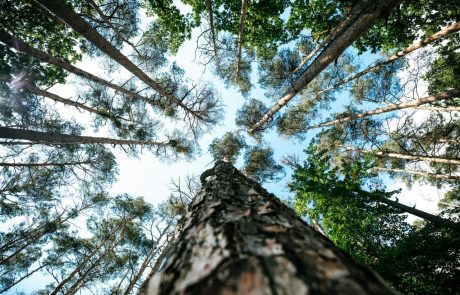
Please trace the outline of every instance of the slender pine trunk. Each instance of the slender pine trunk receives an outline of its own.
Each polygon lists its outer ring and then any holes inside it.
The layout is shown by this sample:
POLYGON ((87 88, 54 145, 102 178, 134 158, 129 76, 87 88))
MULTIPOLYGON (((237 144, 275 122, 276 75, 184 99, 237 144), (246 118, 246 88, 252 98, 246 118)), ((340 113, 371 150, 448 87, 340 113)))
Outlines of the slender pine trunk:
POLYGON ((399 51, 385 60, 386 61, 381 62, 369 67, 362 71, 350 76, 331 86, 318 92, 314 95, 317 97, 332 90, 336 89, 352 81, 356 80, 365 75, 379 70, 385 66, 390 64, 403 57, 416 50, 424 47, 434 42, 447 36, 460 30, 460 22, 457 22, 433 34, 422 40, 415 42, 406 48, 399 51))
POLYGON ((421 105, 440 101, 449 99, 460 96, 460 88, 453 89, 433 95, 413 100, 413 101, 389 105, 385 107, 372 110, 349 116, 325 122, 315 125, 308 127, 307 130, 324 127, 326 126, 335 125, 346 122, 364 118, 370 116, 381 114, 398 110, 417 107, 421 105))
POLYGON ((242 0, 241 3, 241 8, 240 17, 239 28, 237 53, 236 77, 236 79, 240 79, 241 64, 242 52, 244 41, 244 37, 245 21, 248 9, 248 0, 242 0))
POLYGON ((376 170, 390 172, 399 173, 412 174, 422 176, 428 178, 432 178, 446 180, 451 180, 460 181, 460 175, 456 175, 440 174, 421 171, 409 170, 405 169, 387 168, 379 167, 375 167, 376 170))
POLYGON ((364 193, 374 200, 388 205, 392 207, 421 218, 425 220, 429 221, 439 226, 453 229, 460 232, 460 222, 454 222, 450 220, 416 209, 415 206, 413 207, 408 206, 381 196, 361 190, 364 193))
POLYGON ((0 138, 19 140, 28 140, 34 142, 38 142, 50 144, 100 144, 123 145, 142 145, 165 146, 170 146, 170 143, 152 141, 132 140, 119 139, 102 137, 96 137, 73 135, 49 132, 43 132, 19 129, 4 127, 0 127, 0 138))
POLYGON ((309 66, 297 81, 294 82, 292 87, 286 92, 258 122, 247 131, 252 133, 256 131, 265 124, 298 93, 303 89, 319 74, 331 63, 339 57, 342 53, 348 47, 363 34, 369 30, 378 20, 389 14, 394 7, 398 5, 398 0, 367 0, 357 5, 365 7, 357 17, 350 24, 339 31, 334 39, 329 43, 309 66))
POLYGON ((267 192, 257 183, 245 177, 230 164, 220 161, 211 169, 201 175, 203 188, 192 202, 177 234, 177 239, 168 252, 158 272, 145 284, 146 288, 140 290, 140 294, 264 294, 348 294, 395 294, 382 280, 367 268, 356 263, 343 252, 334 246, 332 242, 306 224, 294 212, 275 197, 267 192))
POLYGON ((71 7, 64 2, 59 0, 29 0, 33 3, 48 10, 55 15, 73 29, 79 33, 96 47, 141 80, 146 84, 154 89, 161 95, 167 98, 172 102, 178 101, 178 99, 170 92, 157 82, 151 78, 111 44, 74 11, 71 7))
POLYGON ((213 47, 214 54, 217 60, 219 59, 218 54, 218 50, 217 43, 216 38, 217 40, 214 22, 214 17, 212 5, 212 0, 205 0, 205 3, 208 14, 210 31, 211 31, 211 36, 213 47))
POLYGON ((397 153, 391 152, 387 152, 371 150, 365 150, 354 147, 345 147, 346 150, 353 151, 360 153, 374 154, 379 157, 384 158, 388 158, 403 159, 413 161, 423 161, 448 164, 456 165, 460 165, 460 159, 448 158, 437 156, 427 156, 408 154, 397 153))

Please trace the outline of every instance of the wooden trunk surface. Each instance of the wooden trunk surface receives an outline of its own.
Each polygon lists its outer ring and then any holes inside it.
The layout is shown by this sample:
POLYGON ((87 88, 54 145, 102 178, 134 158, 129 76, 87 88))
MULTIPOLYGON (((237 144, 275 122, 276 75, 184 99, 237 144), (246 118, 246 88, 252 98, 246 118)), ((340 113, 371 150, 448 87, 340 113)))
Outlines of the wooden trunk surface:
POLYGON ((379 277, 365 267, 354 262, 328 240, 295 215, 294 211, 279 201, 275 196, 268 193, 257 183, 247 178, 230 164, 218 161, 213 169, 205 171, 201 177, 203 185, 202 190, 192 202, 186 215, 176 233, 177 238, 164 259, 158 272, 145 282, 141 288, 139 294, 267 294, 396 294, 379 277))

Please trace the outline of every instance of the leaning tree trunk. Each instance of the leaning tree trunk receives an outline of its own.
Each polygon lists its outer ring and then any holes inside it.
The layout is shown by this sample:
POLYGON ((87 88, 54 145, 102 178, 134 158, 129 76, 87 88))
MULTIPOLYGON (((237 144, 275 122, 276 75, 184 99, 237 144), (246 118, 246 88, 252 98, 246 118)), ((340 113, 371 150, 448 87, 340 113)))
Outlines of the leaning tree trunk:
POLYGON ((176 233, 177 238, 163 261, 159 271, 143 284, 139 294, 147 295, 160 294, 301 294, 396 294, 378 276, 365 267, 357 264, 350 257, 334 246, 332 242, 311 228, 290 209, 274 196, 268 193, 257 183, 245 177, 230 164, 220 161, 211 169, 204 172, 201 177, 203 185, 201 190, 189 206, 189 210, 176 233))

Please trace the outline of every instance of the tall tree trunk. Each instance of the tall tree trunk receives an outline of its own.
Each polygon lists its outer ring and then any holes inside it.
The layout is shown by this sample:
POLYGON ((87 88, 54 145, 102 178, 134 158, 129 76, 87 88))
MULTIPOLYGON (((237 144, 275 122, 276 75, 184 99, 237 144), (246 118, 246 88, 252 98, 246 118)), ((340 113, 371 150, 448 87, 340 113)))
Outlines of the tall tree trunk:
POLYGON ((417 106, 419 107, 415 107, 415 109, 422 110, 429 110, 443 112, 460 112, 460 107, 451 106, 445 107, 426 106, 417 106))
POLYGON ((287 104, 293 97, 303 89, 319 74, 331 63, 339 57, 345 49, 349 47, 353 42, 366 32, 380 19, 388 14, 400 2, 397 0, 366 0, 359 4, 364 7, 359 15, 355 18, 353 22, 338 32, 336 36, 324 49, 310 65, 298 80, 294 82, 292 86, 260 120, 249 129, 251 133, 256 131, 272 118, 274 114, 287 104))
POLYGON ((179 101, 174 95, 157 82, 152 79, 111 44, 74 11, 71 7, 61 0, 29 0, 33 3, 46 9, 66 23, 70 27, 79 33, 101 51, 106 54, 146 84, 154 89, 161 95, 167 98, 172 102, 176 102, 179 101))
POLYGON ((374 169, 381 171, 385 171, 389 172, 400 173, 410 174, 419 175, 428 178, 432 178, 446 180, 451 180, 460 181, 460 175, 456 175, 440 174, 421 171, 410 170, 402 169, 391 168, 375 167, 374 169))
POLYGON ((205 0, 205 3, 208 14, 209 24, 210 29, 211 33, 211 37, 212 41, 214 54, 217 60, 219 59, 218 54, 218 50, 216 38, 216 32, 214 22, 214 17, 212 5, 212 0, 205 0))
POLYGON ((130 281, 129 284, 123 293, 123 295, 129 295, 134 288, 136 284, 141 278, 150 263, 158 251, 160 247, 158 246, 161 239, 167 234, 169 229, 169 224, 162 232, 157 239, 157 240, 152 246, 151 250, 148 252, 139 269, 134 276, 130 281))
POLYGON ((73 74, 88 80, 110 88, 134 98, 139 99, 155 107, 159 107, 159 103, 153 100, 139 94, 126 89, 92 74, 74 66, 63 60, 57 58, 43 51, 36 49, 19 39, 14 37, 0 28, 0 41, 12 48, 31 57, 56 66, 61 68, 73 74))
POLYGON ((140 294, 293 294, 396 294, 378 276, 365 267, 358 264, 337 248, 326 238, 303 222, 294 212, 275 197, 267 192, 257 183, 245 177, 229 163, 219 161, 213 168, 204 172, 201 177, 203 186, 197 197, 193 200, 178 232, 179 237, 168 252, 161 268, 149 281, 145 289, 140 290, 140 294))
POLYGON ((353 151, 360 153, 374 154, 379 157, 383 158, 387 157, 388 158, 403 159, 413 161, 425 161, 429 162, 442 163, 456 165, 460 165, 460 159, 446 158, 438 156, 426 156, 409 154, 405 154, 390 152, 379 151, 373 150, 367 150, 361 149, 354 147, 345 147, 346 150, 353 151))
POLYGON ((0 162, 0 167, 45 167, 56 166, 60 167, 69 166, 81 165, 92 164, 97 163, 102 161, 99 160, 90 160, 86 161, 68 162, 52 162, 32 163, 16 163, 0 162))
POLYGON ((0 138, 20 140, 28 140, 34 142, 38 142, 52 144, 101 144, 124 145, 140 145, 167 146, 171 146, 171 144, 164 142, 147 141, 137 140, 130 140, 100 137, 96 137, 73 135, 49 132, 43 132, 4 127, 0 127, 0 138))
POLYGON ((356 80, 365 75, 370 73, 375 72, 387 65, 392 63, 401 58, 416 50, 424 47, 434 42, 447 36, 460 30, 460 22, 457 22, 433 34, 422 40, 415 42, 406 48, 397 52, 397 53, 391 56, 384 61, 376 64, 361 71, 349 77, 344 79, 337 83, 327 88, 317 92, 315 95, 317 97, 332 90, 336 89, 352 81, 356 80))
POLYGON ((0 289, 0 294, 5 292, 9 290, 18 284, 32 275, 38 271, 39 271, 44 268, 48 264, 43 264, 34 269, 35 270, 30 271, 18 279, 14 280, 13 282, 9 282, 9 284, 2 289, 0 289))
POLYGON ((126 38, 112 23, 100 8, 96 2, 92 0, 84 0, 92 7, 93 7, 100 16, 105 24, 112 29, 115 33, 123 42, 127 44, 140 56, 142 56, 142 54, 133 43, 126 38))
POLYGON ((236 75, 236 79, 239 79, 240 77, 241 66, 242 50, 244 42, 244 37, 245 21, 248 9, 248 0, 242 0, 240 17, 239 30, 238 39, 237 58, 236 75))
POLYGON ((83 271, 83 269, 86 265, 97 253, 98 251, 112 239, 113 239, 122 226, 121 222, 113 231, 110 235, 100 242, 77 266, 69 275, 58 284, 50 294, 51 295, 55 295, 59 293, 63 287, 79 273, 83 271))
POLYGON ((376 201, 386 204, 392 207, 421 218, 425 220, 429 221, 439 226, 444 227, 450 228, 456 231, 460 231, 460 222, 454 222, 450 220, 442 218, 438 216, 416 209, 413 207, 408 206, 381 196, 362 190, 360 191, 376 201))
POLYGON ((308 127, 307 130, 312 129, 333 125, 345 122, 359 119, 374 115, 381 114, 398 110, 417 107, 421 105, 440 101, 460 96, 460 88, 453 89, 433 95, 421 98, 408 102, 395 104, 391 104, 385 107, 372 110, 361 113, 325 122, 315 125, 308 127))

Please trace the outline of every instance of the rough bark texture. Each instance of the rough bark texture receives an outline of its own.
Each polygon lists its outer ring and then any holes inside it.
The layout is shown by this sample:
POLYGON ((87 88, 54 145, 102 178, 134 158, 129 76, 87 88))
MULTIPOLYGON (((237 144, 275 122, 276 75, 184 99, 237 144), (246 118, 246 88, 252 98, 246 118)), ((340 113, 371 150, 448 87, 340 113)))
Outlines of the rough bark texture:
MULTIPOLYGON (((303 89, 319 74, 331 63, 339 57, 342 53, 348 47, 363 34, 369 30, 379 19, 387 15, 401 1, 397 0, 381 0, 377 1, 364 1, 358 5, 364 7, 359 15, 348 25, 337 33, 336 37, 327 45, 305 71, 302 75, 292 86, 272 107, 258 122, 248 130, 251 134, 258 130, 267 122, 298 93, 303 89)), ((346 21, 349 22, 348 18, 346 21)))
POLYGON ((396 294, 378 276, 366 268, 354 262, 345 254, 334 246, 332 242, 310 227, 295 215, 294 211, 289 208, 272 195, 268 193, 257 183, 245 177, 229 163, 217 162, 214 168, 204 172, 201 178, 203 185, 200 192, 189 206, 189 210, 176 233, 177 239, 163 261, 159 271, 145 283, 139 294, 261 294, 396 294))

